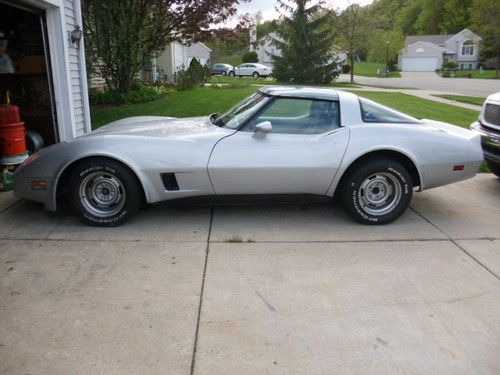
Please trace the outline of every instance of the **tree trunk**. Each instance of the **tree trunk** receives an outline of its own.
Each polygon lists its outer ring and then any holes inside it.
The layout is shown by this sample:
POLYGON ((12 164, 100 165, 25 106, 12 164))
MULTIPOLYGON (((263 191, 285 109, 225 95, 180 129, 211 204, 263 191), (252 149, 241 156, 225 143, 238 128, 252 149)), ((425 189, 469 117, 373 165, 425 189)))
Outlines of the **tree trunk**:
POLYGON ((350 73, 350 82, 352 83, 354 82, 353 78, 354 74, 354 57, 352 53, 350 55, 350 62, 351 66, 350 73))

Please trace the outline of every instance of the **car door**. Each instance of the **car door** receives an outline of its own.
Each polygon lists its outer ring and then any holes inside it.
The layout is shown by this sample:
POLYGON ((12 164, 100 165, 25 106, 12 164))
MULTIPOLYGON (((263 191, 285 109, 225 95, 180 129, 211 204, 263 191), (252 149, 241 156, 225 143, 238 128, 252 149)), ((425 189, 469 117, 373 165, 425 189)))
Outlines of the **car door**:
POLYGON ((325 195, 340 165, 349 140, 349 128, 340 127, 339 103, 306 99, 286 98, 275 98, 269 105, 245 124, 243 128, 218 142, 212 152, 208 165, 209 175, 216 194, 314 194, 325 195), (265 135, 255 130, 268 121, 271 123, 272 130, 265 135), (322 106, 328 107, 327 112, 318 113, 317 109, 322 106))

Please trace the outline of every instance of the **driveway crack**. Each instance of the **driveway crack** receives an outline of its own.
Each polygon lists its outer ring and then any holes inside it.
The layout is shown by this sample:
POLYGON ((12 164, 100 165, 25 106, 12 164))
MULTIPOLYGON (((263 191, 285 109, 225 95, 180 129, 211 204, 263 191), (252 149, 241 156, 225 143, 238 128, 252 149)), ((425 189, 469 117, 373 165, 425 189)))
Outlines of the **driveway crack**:
POLYGON ((476 257, 469 252, 463 247, 459 244, 440 228, 412 207, 408 207, 424 220, 427 222, 440 232, 452 243, 459 249, 487 271, 497 279, 500 280, 500 277, 496 274, 476 257))
POLYGON ((193 348, 190 371, 190 375, 194 374, 196 359, 197 348, 198 344, 199 330, 201 315, 204 292, 205 282, 207 269, 208 259, 210 248, 210 240, 213 220, 214 212, 214 208, 212 205, 210 213, 210 218, 205 251, 205 256, 200 293, 199 304, 198 309, 197 318, 193 348))

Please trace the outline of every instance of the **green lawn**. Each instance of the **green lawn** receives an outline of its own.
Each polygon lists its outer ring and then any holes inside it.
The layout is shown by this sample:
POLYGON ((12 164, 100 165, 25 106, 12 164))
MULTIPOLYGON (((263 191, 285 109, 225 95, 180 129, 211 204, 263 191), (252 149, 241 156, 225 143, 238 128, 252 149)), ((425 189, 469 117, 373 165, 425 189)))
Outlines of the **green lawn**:
POLYGON ((486 98, 482 97, 467 96, 453 95, 443 94, 445 95, 431 95, 433 96, 464 103, 482 106, 486 98))
POLYGON ((415 96, 401 93, 371 91, 352 91, 359 95, 373 100, 420 119, 424 118, 447 122, 453 124, 466 128, 478 118, 479 111, 459 107, 416 97, 415 96))
MULTIPOLYGON (((241 77, 217 76, 213 76, 209 79, 208 83, 216 84, 239 85, 293 85, 293 83, 282 82, 278 82, 271 77, 265 78, 241 77)), ((345 82, 334 82, 333 84, 327 85, 321 85, 317 84, 311 86, 321 86, 344 87, 348 87, 357 88, 362 87, 355 83, 345 82)), ((307 84, 303 84, 300 86, 307 86, 307 84)))
POLYGON ((257 90, 257 87, 249 87, 236 89, 226 88, 196 88, 192 90, 184 91, 171 90, 165 98, 150 103, 134 104, 109 107, 91 107, 91 114, 92 128, 95 129, 105 124, 125 117, 147 115, 185 117, 206 115, 211 113, 224 111, 241 100, 257 90))
MULTIPOLYGON (((354 75, 366 76, 371 77, 378 77, 385 78, 385 75, 377 75, 377 69, 383 71, 385 64, 381 63, 365 62, 360 61, 354 63, 354 75)), ((400 77, 400 73, 398 71, 394 71, 389 73, 388 78, 395 77, 400 77)))
POLYGON ((476 70, 457 70, 452 73, 454 73, 454 77, 452 78, 466 78, 485 79, 495 79, 495 70, 483 70, 482 72, 478 69, 474 69, 476 70))

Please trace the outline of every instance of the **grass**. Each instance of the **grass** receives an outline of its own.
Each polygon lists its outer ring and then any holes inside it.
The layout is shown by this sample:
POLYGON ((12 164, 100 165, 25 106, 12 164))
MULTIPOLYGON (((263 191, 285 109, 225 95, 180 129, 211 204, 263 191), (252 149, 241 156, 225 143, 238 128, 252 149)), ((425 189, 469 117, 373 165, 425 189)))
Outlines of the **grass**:
POLYGON ((439 97, 441 98, 459 102, 476 105, 481 106, 482 106, 486 98, 482 97, 467 96, 453 95, 446 94, 440 95, 434 95, 434 94, 431 96, 439 97))
POLYGON ((229 243, 253 243, 256 241, 252 239, 243 240, 240 236, 236 235, 232 235, 234 236, 228 238, 224 240, 224 242, 229 243))
MULTIPOLYGON (((209 79, 208 83, 214 84, 231 85, 239 84, 254 85, 294 85, 293 83, 283 82, 277 82, 273 77, 264 78, 260 77, 256 79, 252 77, 240 77, 218 76, 213 76, 209 79)), ((340 87, 358 88, 362 87, 359 84, 347 82, 335 82, 328 85, 323 84, 319 84, 311 85, 309 86, 317 86, 340 87)), ((302 86, 308 86, 308 84, 296 84, 302 86)))
POLYGON ((499 79, 494 75, 496 74, 495 70, 489 70, 491 69, 480 71, 479 69, 475 69, 471 70, 466 69, 464 70, 458 70, 454 71, 454 77, 452 78, 464 78, 485 79, 499 79))
MULTIPOLYGON (((354 63, 354 75, 364 76, 371 77, 375 77, 386 78, 385 75, 377 75, 378 70, 382 71, 386 65, 382 63, 366 62, 360 61, 354 63)), ((389 72, 389 73, 387 78, 400 77, 400 72, 396 71, 389 72)))
POLYGON ((441 103, 426 99, 416 97, 416 96, 395 92, 361 91, 352 91, 360 96, 368 98, 420 119, 424 118, 451 123, 468 129, 470 124, 476 120, 479 114, 479 111, 459 107, 445 103, 441 103))
POLYGON ((95 129, 105 124, 125 117, 146 115, 159 116, 187 117, 192 116, 201 116, 216 112, 223 112, 244 98, 256 91, 257 87, 248 87, 235 89, 225 88, 216 89, 206 88, 197 88, 186 91, 177 91, 173 90, 164 98, 153 102, 138 104, 124 105, 112 107, 91 107, 91 114, 92 128, 95 129))

